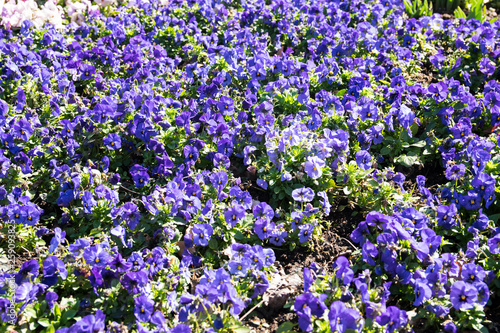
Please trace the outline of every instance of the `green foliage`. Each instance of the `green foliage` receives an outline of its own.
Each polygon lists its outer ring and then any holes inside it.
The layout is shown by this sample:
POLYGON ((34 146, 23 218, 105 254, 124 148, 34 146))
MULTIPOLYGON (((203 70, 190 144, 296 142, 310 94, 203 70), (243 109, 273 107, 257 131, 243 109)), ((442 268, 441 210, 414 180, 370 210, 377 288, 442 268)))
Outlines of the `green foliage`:
POLYGON ((459 6, 461 1, 459 0, 433 0, 434 9, 437 11, 451 13, 456 10, 459 6))
POLYGON ((459 7, 455 9, 454 14, 455 18, 460 19, 466 19, 467 17, 463 11, 460 7, 459 7))
POLYGON ((480 21, 481 22, 483 22, 485 18, 483 14, 484 10, 484 5, 483 0, 471 0, 471 4, 470 11, 467 18, 470 19, 476 19, 480 21))
POLYGON ((413 0, 413 2, 410 0, 403 0, 405 6, 405 10, 409 17, 412 18, 418 18, 424 16, 430 16, 433 14, 433 10, 432 3, 427 1, 428 0, 413 0))

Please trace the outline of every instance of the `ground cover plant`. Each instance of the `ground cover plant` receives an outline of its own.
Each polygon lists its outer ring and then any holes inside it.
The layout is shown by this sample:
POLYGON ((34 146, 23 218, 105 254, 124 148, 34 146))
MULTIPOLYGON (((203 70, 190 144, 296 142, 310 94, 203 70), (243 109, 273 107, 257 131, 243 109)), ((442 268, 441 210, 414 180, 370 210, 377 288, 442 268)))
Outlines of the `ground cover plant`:
POLYGON ((500 182, 500 69, 500 21, 444 18, 439 14, 410 19, 401 0, 291 1, 130 1, 71 2, 57 8, 58 22, 50 24, 55 3, 10 2, 3 7, 0 52, 0 332, 210 332, 291 331, 324 332, 498 331, 500 275, 500 182), (342 253, 326 252, 326 263, 296 260, 294 277, 283 271, 286 259, 303 254, 319 256, 327 244, 341 240, 351 249, 342 253), (263 313, 277 310, 286 318, 273 327, 263 313), (344 216, 343 228, 349 232, 329 238, 344 216))

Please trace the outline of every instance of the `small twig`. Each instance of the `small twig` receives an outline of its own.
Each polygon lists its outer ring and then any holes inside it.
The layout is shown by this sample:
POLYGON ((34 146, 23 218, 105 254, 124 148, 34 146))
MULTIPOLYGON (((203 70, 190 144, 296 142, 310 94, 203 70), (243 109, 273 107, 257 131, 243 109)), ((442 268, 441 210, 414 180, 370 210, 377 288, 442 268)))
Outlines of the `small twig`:
POLYGON ((339 256, 348 256, 352 254, 352 251, 348 250, 343 252, 342 252, 337 255, 339 256))
POLYGON ((30 256, 31 257, 32 257, 31 252, 28 250, 23 246, 20 247, 25 250, 30 256))
POLYGON ((119 185, 121 189, 122 188, 132 193, 136 194, 141 195, 141 193, 136 192, 125 187, 121 185, 119 185))
POLYGON ((240 318, 240 321, 243 321, 244 318, 248 316, 251 312, 261 305, 264 301, 265 300, 261 300, 260 302, 248 311, 245 315, 240 318))
POLYGON ((336 235, 338 239, 344 240, 348 242, 355 250, 358 250, 358 248, 352 243, 347 239, 338 235, 336 235))
POLYGON ((355 250, 358 250, 359 248, 352 244, 354 243, 351 242, 347 239, 343 237, 339 237, 339 238, 344 240, 348 242, 355 250))

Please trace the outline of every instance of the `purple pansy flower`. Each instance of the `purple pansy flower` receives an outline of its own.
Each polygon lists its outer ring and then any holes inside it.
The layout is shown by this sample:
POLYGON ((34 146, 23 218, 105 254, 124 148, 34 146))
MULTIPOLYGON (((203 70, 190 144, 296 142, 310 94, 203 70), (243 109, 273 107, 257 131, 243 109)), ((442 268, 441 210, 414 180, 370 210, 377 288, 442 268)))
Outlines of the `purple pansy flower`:
POLYGON ((112 133, 108 135, 103 139, 104 146, 105 145, 108 149, 112 150, 115 150, 121 148, 121 140, 120 136, 116 133, 112 133))

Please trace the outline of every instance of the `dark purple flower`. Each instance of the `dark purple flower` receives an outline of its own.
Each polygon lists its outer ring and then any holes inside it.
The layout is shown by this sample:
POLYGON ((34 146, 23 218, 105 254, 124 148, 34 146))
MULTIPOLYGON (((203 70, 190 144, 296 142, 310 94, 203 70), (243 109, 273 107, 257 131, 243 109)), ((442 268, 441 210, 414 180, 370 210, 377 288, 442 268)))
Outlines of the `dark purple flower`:
POLYGON ((85 332, 97 332, 104 331, 105 325, 105 316, 101 310, 97 310, 95 315, 88 315, 79 320, 78 322, 71 326, 68 332, 82 333, 85 332))
POLYGON ((314 281, 314 279, 310 269, 306 267, 303 272, 304 288, 304 292, 308 292, 310 288, 310 287, 314 281))
POLYGON ((21 119, 13 125, 12 130, 12 134, 13 134, 20 139, 24 141, 28 141, 28 140, 31 136, 33 134, 33 130, 29 122, 23 118, 24 119, 21 119))
POLYGON ((213 229, 211 225, 207 223, 203 223, 205 224, 195 224, 192 229, 194 237, 193 240, 196 245, 203 246, 207 246, 210 239, 213 234, 213 229))
POLYGON ((224 96, 222 96, 217 104, 217 107, 222 114, 225 115, 230 115, 234 114, 234 102, 232 98, 224 96))
POLYGON ((116 133, 112 133, 103 138, 103 142, 106 147, 111 150, 115 150, 121 148, 121 140, 120 136, 116 133))
POLYGON ((398 113, 398 120, 400 124, 404 129, 408 129, 408 133, 411 137, 411 132, 409 129, 412 124, 413 124, 415 117, 415 116, 414 112, 405 105, 403 104, 400 109, 398 113))
POLYGON ((479 282, 474 285, 478 291, 478 297, 477 304, 482 305, 480 306, 485 306, 488 301, 490 296, 489 293, 489 289, 487 284, 483 282, 479 282))
POLYGON ((140 220, 140 213, 139 213, 137 205, 131 202, 127 202, 119 209, 118 213, 121 218, 126 222, 130 229, 132 229, 132 230, 136 228, 140 220))
POLYGON ((317 179, 321 177, 322 173, 322 169, 325 165, 326 164, 323 160, 316 156, 311 156, 313 157, 308 157, 306 162, 305 163, 305 168, 304 168, 307 175, 313 179, 317 179))
POLYGON ((354 277, 354 272, 350 267, 351 265, 347 258, 341 256, 337 258, 337 259, 333 265, 333 269, 335 270, 335 274, 336 278, 340 280, 344 285, 349 286, 352 281, 354 277))
POLYGON ((484 269, 480 266, 473 263, 467 263, 462 266, 461 276, 463 281, 474 285, 475 284, 481 282, 485 279, 486 275, 484 269))
POLYGON ((301 187, 303 188, 299 188, 292 191, 292 197, 295 201, 300 202, 308 202, 312 201, 315 195, 313 190, 311 188, 305 187, 301 187))
POLYGON ((251 267, 251 263, 248 259, 244 258, 239 261, 230 261, 228 264, 229 271, 232 275, 236 275, 241 277, 245 277, 247 275, 248 271, 251 267))
POLYGON ((451 286, 450 293, 450 300, 454 308, 458 310, 463 309, 465 310, 474 308, 474 304, 477 300, 478 296, 478 291, 473 285, 463 281, 457 281, 451 286))
POLYGON ((266 190, 267 190, 268 186, 268 184, 266 180, 262 179, 257 179, 257 182, 256 180, 257 185, 266 190))
POLYGON ((453 135, 454 139, 459 140, 463 140, 470 135, 472 130, 472 126, 470 118, 467 117, 463 117, 450 129, 453 135))
POLYGON ((455 333, 457 332, 457 328, 455 324, 451 321, 447 321, 444 325, 444 327, 443 328, 446 333, 455 333))
POLYGON ((375 265, 375 261, 372 259, 378 256, 378 250, 376 246, 368 240, 366 240, 362 247, 362 257, 363 261, 373 266, 375 265))
POLYGON ((53 237, 51 240, 49 250, 49 254, 53 253, 59 245, 65 238, 66 234, 66 232, 61 230, 58 226, 54 230, 55 235, 53 237))
POLYGON ((16 288, 14 295, 14 299, 16 303, 24 302, 22 306, 20 307, 19 311, 21 312, 31 303, 37 300, 38 296, 42 295, 47 287, 48 286, 42 283, 33 284, 29 282, 26 282, 16 288))
POLYGON ((67 278, 68 274, 67 270, 63 261, 55 256, 50 256, 45 259, 43 266, 43 273, 46 280, 49 279, 51 283, 43 282, 49 285, 54 285, 57 280, 57 276, 60 276, 63 281, 67 278))
POLYGON ((101 267, 103 268, 107 266, 112 259, 108 252, 100 245, 97 245, 85 248, 83 256, 87 264, 91 265, 93 267, 101 267))
POLYGON ((437 207, 437 217, 438 225, 442 226, 446 229, 450 229, 454 226, 458 225, 458 224, 455 219, 455 217, 458 213, 456 205, 452 203, 453 204, 451 204, 447 206, 445 205, 441 205, 437 207))
POLYGON ((25 261, 22 265, 17 274, 15 274, 15 281, 17 285, 21 285, 24 282, 31 280, 31 276, 35 277, 38 276, 39 272, 39 264, 37 260, 35 259, 30 259, 32 260, 25 261))
POLYGON ((496 254, 500 253, 500 233, 488 239, 487 243, 490 253, 495 254, 496 254))
POLYGON ((95 73, 95 67, 89 64, 83 63, 82 64, 80 67, 80 79, 83 80, 87 80, 92 78, 95 73))
POLYGON ((309 223, 305 223, 307 224, 300 225, 299 228, 299 242, 302 243, 306 242, 310 240, 313 234, 314 230, 314 225, 309 223))
POLYGON ((141 255, 137 252, 133 252, 127 260, 127 262, 132 264, 131 270, 136 271, 137 271, 141 270, 144 266, 144 261, 141 255))
POLYGON ((437 103, 439 103, 443 101, 447 98, 448 94, 448 89, 447 84, 442 81, 437 82, 439 83, 432 83, 429 85, 428 92, 429 97, 433 98, 437 103))
POLYGON ((145 291, 149 281, 148 274, 144 270, 140 270, 136 272, 128 272, 124 274, 120 281, 122 285, 129 293, 134 295, 145 291))
POLYGON ((465 165, 463 164, 455 164, 446 169, 446 173, 445 174, 447 179, 450 180, 456 180, 463 176, 465 173, 465 165))
POLYGON ((477 175, 476 176, 470 183, 474 188, 475 191, 480 194, 483 195, 491 189, 495 188, 496 181, 492 176, 486 173, 482 172, 477 175))
POLYGON ((169 331, 169 333, 191 333, 191 329, 189 325, 183 324, 178 324, 169 331))
POLYGON ((118 253, 113 260, 109 263, 109 267, 114 270, 115 270, 119 273, 124 273, 130 271, 133 265, 131 262, 128 262, 123 259, 120 253, 118 253))
POLYGON ((253 210, 254 217, 259 219, 260 218, 269 220, 269 221, 273 219, 274 215, 274 211, 271 206, 264 202, 261 202, 253 207, 252 212, 253 210))
POLYGON ((241 205, 233 205, 228 208, 224 213, 225 220, 228 225, 232 228, 242 219, 244 218, 246 214, 245 211, 244 207, 241 205))
POLYGON ((363 170, 367 170, 371 168, 372 165, 371 160, 371 155, 365 150, 361 150, 357 152, 355 158, 356 158, 356 162, 358 166, 359 167, 363 170))
POLYGON ((137 319, 141 322, 149 322, 150 319, 154 309, 154 301, 145 296, 142 295, 137 297, 134 300, 135 305, 134 310, 134 314, 137 319))
POLYGON ((464 207, 468 210, 476 210, 480 208, 481 206, 481 202, 482 200, 480 194, 478 193, 474 190, 469 190, 466 195, 462 195, 460 198, 460 205, 464 207))
POLYGON ((185 157, 184 161, 185 163, 194 164, 198 158, 199 156, 199 152, 197 148, 193 146, 189 145, 186 145, 184 148, 184 157, 185 157))
POLYGON ((275 228, 276 227, 274 222, 271 222, 267 219, 258 218, 254 223, 254 231, 261 240, 264 240, 268 238, 272 235, 272 233, 275 228))
POLYGON ((311 316, 313 315, 319 318, 323 315, 327 308, 323 301, 327 298, 325 294, 320 295, 317 299, 311 292, 307 292, 296 297, 294 305, 295 310, 299 316, 299 327, 303 330, 308 331, 312 330, 311 320, 311 316))
POLYGON ((432 291, 429 285, 428 286, 428 281, 424 279, 418 279, 415 283, 414 289, 415 295, 415 300, 413 304, 415 306, 419 306, 423 304, 423 302, 431 298, 432 296, 432 291))
POLYGON ((40 238, 44 235, 48 233, 49 231, 49 229, 45 227, 40 227, 40 228, 36 230, 36 236, 40 238))
POLYGON ((438 69, 442 69, 443 64, 445 60, 445 56, 442 54, 440 52, 429 57, 430 62, 438 69))
POLYGON ((376 105, 372 102, 371 102, 364 104, 361 108, 360 113, 360 117, 362 121, 370 120, 375 121, 378 119, 378 109, 376 105))
POLYGON ((408 317, 405 311, 401 310, 395 306, 389 306, 385 311, 376 318, 376 322, 382 326, 388 325, 386 326, 387 332, 392 333, 397 329, 405 326, 408 320, 408 317))
POLYGON ((97 203, 94 199, 92 193, 89 191, 85 191, 81 199, 82 199, 82 203, 84 208, 84 212, 88 214, 92 214, 92 207, 96 206, 98 204, 97 203))
POLYGON ((342 301, 335 301, 331 304, 330 311, 328 317, 330 325, 332 332, 345 332, 348 330, 359 331, 362 325, 357 323, 358 318, 362 316, 357 310, 348 308, 346 306, 342 301))
POLYGON ((150 178, 150 177, 147 172, 147 169, 141 165, 135 164, 130 170, 130 175, 131 173, 133 179, 136 186, 136 187, 141 188, 145 186, 148 182, 150 178))
POLYGON ((226 171, 218 171, 220 172, 213 173, 210 178, 210 180, 213 186, 220 192, 226 185, 228 181, 228 176, 226 171))
POLYGON ((486 75, 486 76, 490 76, 494 74, 495 70, 495 63, 491 61, 488 57, 483 57, 479 62, 479 71, 486 75))
POLYGON ((57 293, 48 291, 46 294, 45 300, 46 300, 50 310, 53 308, 54 304, 58 299, 59 298, 57 293))

